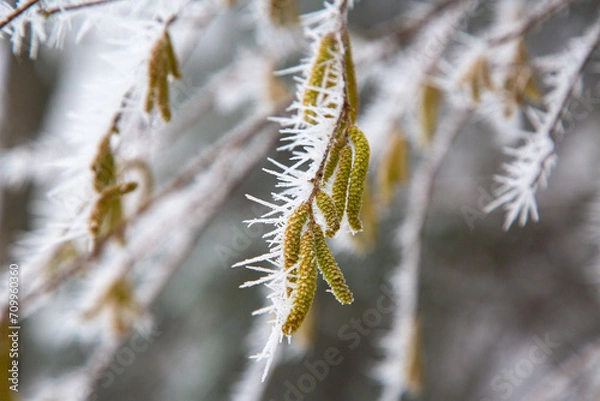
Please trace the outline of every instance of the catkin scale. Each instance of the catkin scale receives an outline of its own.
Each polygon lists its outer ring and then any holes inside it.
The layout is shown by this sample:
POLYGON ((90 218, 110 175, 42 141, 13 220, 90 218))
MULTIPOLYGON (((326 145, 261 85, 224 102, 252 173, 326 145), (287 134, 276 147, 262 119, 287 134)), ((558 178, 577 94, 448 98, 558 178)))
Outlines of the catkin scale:
POLYGON ((352 151, 350 146, 346 144, 340 152, 338 167, 332 187, 332 197, 334 201, 339 220, 342 221, 346 208, 347 194, 352 166, 352 151))
POLYGON ((300 254, 302 230, 310 215, 310 207, 307 203, 303 203, 292 212, 289 217, 283 235, 283 250, 284 268, 289 269, 297 262, 300 254))
POLYGON ((315 244, 318 267, 322 274, 324 279, 329 285, 336 299, 342 304, 349 304, 353 302, 353 295, 346 283, 345 279, 326 242, 321 227, 315 224, 314 229, 315 244))
POLYGON ((368 142, 365 136, 359 128, 355 126, 351 126, 347 132, 354 146, 354 156, 352 166, 348 191, 347 210, 347 220, 352 230, 357 231, 362 230, 362 224, 359 217, 362 204, 363 195, 368 167, 370 154, 370 150, 368 142))
POLYGON ((322 213, 325 219, 327 226, 326 234, 329 238, 333 237, 340 227, 340 221, 337 213, 335 204, 332 198, 322 190, 318 190, 316 194, 316 202, 317 206, 322 213))
POLYGON ((310 228, 302 235, 300 249, 300 256, 298 265, 296 269, 297 273, 295 283, 296 285, 293 294, 292 306, 288 315, 282 326, 282 332, 286 335, 292 335, 301 325, 309 311, 314 299, 316 289, 317 269, 317 262, 315 244, 313 231, 310 228))

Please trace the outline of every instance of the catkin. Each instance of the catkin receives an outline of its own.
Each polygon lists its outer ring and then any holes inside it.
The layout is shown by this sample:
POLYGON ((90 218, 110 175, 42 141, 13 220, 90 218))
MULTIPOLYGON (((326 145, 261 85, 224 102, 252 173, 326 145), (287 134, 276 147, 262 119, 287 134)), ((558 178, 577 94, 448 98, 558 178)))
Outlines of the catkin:
POLYGON ((167 62, 168 69, 172 76, 177 79, 181 78, 181 74, 176 56, 174 50, 170 36, 166 30, 163 39, 164 43, 167 62))
POLYGON ((269 17, 274 25, 283 27, 286 26, 293 26, 298 24, 299 20, 298 12, 296 2, 296 0, 269 0, 269 17))
POLYGON ((171 75, 178 80, 181 76, 178 63, 169 34, 166 30, 163 36, 157 40, 151 51, 148 63, 148 87, 145 102, 145 109, 147 113, 151 112, 156 103, 162 118, 166 121, 170 121, 171 115, 169 100, 169 93, 168 76, 171 75))
POLYGON ((481 89, 493 90, 493 84, 491 78, 488 61, 482 56, 478 56, 463 76, 461 80, 468 86, 471 92, 471 97, 474 102, 478 104, 481 99, 481 89))
POLYGON ((420 116, 421 129, 420 142, 421 147, 424 148, 430 144, 432 138, 437 125, 439 104, 441 96, 440 90, 436 87, 429 83, 422 84, 420 116))
POLYGON ((110 144, 110 138, 113 132, 108 132, 102 139, 99 144, 97 153, 90 167, 93 173, 93 178, 92 182, 95 190, 100 193, 107 187, 114 184, 116 179, 115 172, 115 163, 110 144))
POLYGON ((349 182, 352 166, 352 151, 350 146, 346 144, 340 152, 338 167, 332 187, 332 198, 333 198, 338 216, 338 220, 342 220, 345 212, 349 182))
POLYGON ((365 136, 359 128, 355 126, 351 126, 348 130, 348 134, 354 146, 354 156, 350 176, 350 180, 348 192, 347 209, 347 216, 348 222, 353 231, 358 231, 362 230, 362 224, 359 217, 361 208, 365 183, 369 162, 370 150, 368 142, 365 136))
POLYGON ((400 130, 394 130, 391 134, 390 140, 383 156, 379 164, 377 172, 377 179, 379 199, 385 206, 391 202, 396 184, 406 180, 408 176, 409 162, 409 152, 406 139, 400 130))
POLYGON ((332 198, 328 194, 321 190, 316 192, 316 202, 317 206, 323 214, 325 221, 327 225, 326 236, 330 238, 333 237, 340 227, 340 221, 337 213, 335 204, 332 198))
POLYGON ((353 302, 353 295, 346 283, 345 279, 328 246, 320 226, 315 224, 314 229, 315 244, 318 266, 325 280, 329 285, 336 299, 342 304, 349 304, 353 302))
POLYGON ((104 189, 94 204, 89 218, 88 225, 91 234, 95 237, 102 237, 109 234, 116 224, 120 222, 122 215, 120 197, 136 189, 138 183, 132 182, 114 185, 104 189))
POLYGON ((345 72, 346 84, 346 89, 350 106, 349 116, 352 123, 356 122, 356 115, 358 111, 359 101, 356 79, 355 71, 349 35, 347 30, 343 31, 342 40, 345 52, 344 53, 345 72))
POLYGON ((153 108, 156 100, 156 93, 158 85, 160 85, 160 81, 166 80, 167 72, 167 66, 165 60, 164 48, 162 39, 159 39, 154 45, 151 51, 148 62, 148 87, 146 96, 145 107, 146 112, 150 112, 153 108))
POLYGON ((422 349, 422 332, 420 323, 418 318, 414 318, 410 328, 410 340, 406 358, 407 359, 406 374, 407 389, 410 394, 416 396, 420 395, 423 389, 424 377, 424 361, 422 349))
POLYGON ((315 296, 317 273, 317 263, 314 236, 312 229, 308 229, 302 236, 300 247, 300 254, 299 263, 297 269, 296 285, 293 294, 292 307, 282 327, 283 334, 288 335, 292 335, 301 325, 310 309, 315 296))
POLYGON ((294 265, 298 260, 300 254, 302 230, 310 215, 310 207, 308 203, 304 203, 299 206, 291 213, 284 230, 283 241, 283 250, 284 268, 288 269, 294 265))
POLYGON ((335 140, 328 155, 328 157, 324 168, 323 177, 323 183, 325 183, 332 177, 335 170, 338 165, 340 157, 340 153, 342 149, 345 145, 344 141, 339 140, 335 140))
MULTIPOLYGON (((318 51, 306 83, 308 87, 303 94, 302 103, 304 106, 313 107, 317 106, 320 90, 314 88, 325 88, 328 86, 330 65, 334 59, 338 45, 336 39, 335 34, 329 33, 322 38, 319 47, 318 51)), ((311 110, 306 110, 305 115, 305 121, 311 124, 316 122, 312 117, 317 115, 311 110)))
POLYGON ((157 101, 159 110, 162 117, 164 121, 168 122, 171 118, 171 114, 169 102, 169 90, 167 77, 165 75, 164 79, 160 79, 157 85, 156 92, 157 90, 157 101))

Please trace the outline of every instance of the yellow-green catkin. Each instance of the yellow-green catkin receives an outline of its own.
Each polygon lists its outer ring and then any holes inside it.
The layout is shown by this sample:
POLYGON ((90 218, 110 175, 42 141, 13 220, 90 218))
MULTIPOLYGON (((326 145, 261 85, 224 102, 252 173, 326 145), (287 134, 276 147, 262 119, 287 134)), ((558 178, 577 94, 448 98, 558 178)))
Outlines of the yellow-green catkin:
POLYGON ((438 113, 441 96, 441 91, 435 86, 430 83, 424 83, 422 86, 421 100, 420 115, 420 128, 421 126, 420 144, 422 148, 426 148, 430 144, 438 122, 438 113))
POLYGON ((264 79, 265 81, 265 90, 263 94, 265 101, 273 106, 275 106, 280 102, 286 97, 288 93, 288 89, 286 85, 281 78, 277 77, 274 73, 275 67, 274 63, 269 63, 269 68, 265 69, 264 79))
POLYGON ((181 73, 179 69, 177 58, 175 54, 169 34, 166 30, 162 37, 157 40, 151 52, 148 63, 148 88, 145 103, 145 108, 146 112, 151 112, 156 103, 162 118, 166 121, 170 121, 171 115, 169 100, 169 93, 168 76, 170 75, 177 79, 181 77, 181 73))
MULTIPOLYGON (((335 34, 330 33, 322 37, 317 54, 306 82, 307 87, 303 95, 302 102, 303 106, 312 107, 317 106, 320 90, 314 88, 328 88, 329 84, 331 64, 333 63, 338 46, 335 34)), ((311 124, 316 122, 313 117, 316 115, 313 110, 305 110, 305 121, 311 124)))
POLYGON ((310 215, 310 205, 306 203, 303 203, 292 212, 289 217, 283 235, 283 250, 284 268, 291 268, 298 260, 300 254, 302 230, 310 215))
POLYGON ((520 39, 517 45, 511 66, 509 67, 509 71, 504 81, 503 89, 505 91, 508 103, 505 109, 505 113, 507 116, 511 114, 514 106, 519 106, 527 102, 539 103, 541 99, 542 94, 535 81, 534 69, 530 66, 528 53, 524 41, 520 39))
POLYGON ((348 191, 347 210, 347 220, 352 230, 356 232, 362 230, 362 224, 359 217, 361 209, 366 176, 367 175, 370 153, 370 148, 367 140, 365 136, 359 128, 355 126, 351 126, 348 130, 348 134, 354 146, 354 156, 350 175, 350 179, 348 191))
POLYGON ((109 308, 111 319, 111 324, 114 331, 120 335, 126 334, 131 327, 134 317, 141 314, 141 309, 136 299, 133 285, 126 277, 119 277, 109 285, 105 292, 96 301, 88 310, 84 311, 83 316, 84 319, 90 319, 95 317, 105 308, 109 308))
POLYGON ((411 324, 410 333, 410 340, 407 351, 407 370, 406 374, 407 388, 408 392, 414 396, 418 396, 422 393, 424 382, 424 361, 422 349, 422 332, 420 322, 416 317, 411 324))
POLYGON ((352 166, 352 151, 350 146, 347 143, 340 152, 338 167, 332 187, 332 197, 334 201, 339 220, 342 221, 346 208, 347 195, 352 166))
POLYGON ((92 162, 90 167, 93 173, 93 178, 92 183, 94 188, 97 192, 101 192, 107 187, 115 184, 116 180, 115 166, 115 162, 110 143, 110 138, 113 132, 108 132, 99 143, 97 153, 92 162))
POLYGON ((177 79, 181 79, 181 74, 177 58, 175 54, 171 39, 168 31, 165 31, 164 37, 163 39, 165 43, 165 51, 167 58, 167 63, 168 69, 172 76, 177 79))
POLYGON ((282 332, 286 335, 292 335, 301 325, 309 311, 314 299, 316 289, 317 271, 317 262, 314 235, 312 229, 309 229, 302 235, 300 247, 300 256, 297 268, 297 276, 295 282, 295 287, 293 294, 292 306, 286 320, 282 326, 282 332))
POLYGON ((112 230, 122 219, 122 211, 120 197, 136 189, 138 183, 132 182, 114 185, 104 189, 94 204, 89 218, 88 225, 91 234, 95 237, 103 237, 109 234, 112 230))
POLYGON ((346 88, 348 100, 350 106, 349 115, 351 123, 355 123, 359 105, 359 99, 354 65, 350 40, 347 29, 343 31, 342 40, 344 48, 344 54, 345 72, 346 88))
POLYGON ((297 7, 296 0, 269 0, 269 17, 271 21, 274 25, 282 27, 298 25, 299 21, 299 16, 297 7))
POLYGON ((346 283, 345 279, 326 242, 321 227, 315 224, 314 229, 315 244, 318 266, 325 280, 329 285, 336 299, 342 304, 349 304, 353 302, 353 295, 346 283))
POLYGON ((403 133, 399 130, 393 130, 390 136, 389 142, 382 158, 378 166, 377 175, 378 199, 382 204, 387 206, 392 200, 396 184, 404 181, 408 178, 409 160, 408 145, 403 133))
POLYGON ((336 234, 340 227, 340 221, 337 213, 335 204, 332 198, 328 194, 321 190, 316 192, 316 203, 318 208, 322 212, 326 222, 327 226, 326 232, 326 236, 330 238, 336 234))
POLYGON ((345 141, 339 140, 335 140, 332 145, 331 149, 329 152, 328 156, 323 172, 323 183, 325 183, 332 177, 339 162, 340 156, 341 151, 345 145, 345 141))
POLYGON ((353 243, 352 252, 357 255, 363 255, 373 250, 377 242, 378 226, 378 212, 370 188, 368 178, 365 182, 365 187, 363 193, 363 197, 360 215, 360 220, 362 224, 362 231, 350 237, 353 243))
POLYGON ((148 63, 148 86, 145 104, 145 111, 149 112, 153 110, 156 99, 156 95, 157 87, 160 83, 161 80, 166 79, 167 75, 167 62, 164 51, 164 43, 161 37, 154 45, 151 51, 148 63))
POLYGON ((166 78, 159 80, 156 90, 157 92, 157 98, 158 108, 162 118, 166 122, 170 121, 171 117, 171 113, 169 101, 169 88, 167 79, 166 78))
POLYGON ((493 84, 487 59, 483 55, 478 57, 477 57, 473 63, 462 77, 462 82, 467 85, 471 92, 471 98, 477 105, 481 99, 481 89, 493 90, 493 84))

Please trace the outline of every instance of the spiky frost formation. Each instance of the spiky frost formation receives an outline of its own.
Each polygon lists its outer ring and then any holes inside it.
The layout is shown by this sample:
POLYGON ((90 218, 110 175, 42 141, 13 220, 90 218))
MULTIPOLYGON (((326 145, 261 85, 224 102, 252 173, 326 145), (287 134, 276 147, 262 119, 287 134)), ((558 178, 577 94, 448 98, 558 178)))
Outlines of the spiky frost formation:
POLYGON ((527 110, 534 129, 534 132, 520 131, 519 136, 523 143, 515 147, 504 150, 513 160, 502 165, 503 173, 496 175, 495 179, 500 185, 495 192, 496 199, 486 206, 485 211, 490 212, 500 207, 506 210, 504 228, 507 229, 518 219, 521 226, 525 225, 529 218, 536 222, 539 218, 535 196, 538 189, 545 187, 551 170, 557 162, 556 149, 557 139, 565 133, 564 110, 571 98, 575 96, 576 86, 586 66, 600 43, 600 18, 581 38, 573 39, 567 49, 557 55, 549 56, 539 62, 542 72, 542 77, 550 89, 541 100, 547 110, 541 111, 533 107, 527 110))
MULTIPOLYGON (((326 3, 323 10, 303 16, 302 21, 306 35, 311 42, 311 57, 300 66, 287 71, 297 72, 297 100, 289 107, 296 112, 292 117, 276 119, 282 124, 283 144, 279 150, 292 152, 291 165, 287 166, 272 160, 276 170, 264 170, 278 178, 281 191, 273 194, 273 201, 264 201, 248 196, 252 200, 272 209, 260 218, 252 220, 248 224, 262 223, 274 226, 273 230, 265 235, 270 248, 268 253, 236 264, 268 274, 252 282, 245 283, 243 287, 264 283, 270 292, 268 299, 271 304, 254 313, 270 313, 272 326, 270 337, 262 351, 254 356, 258 360, 266 360, 265 377, 275 354, 276 347, 285 334, 291 334, 291 330, 282 330, 295 302, 296 274, 300 275, 298 264, 291 266, 285 262, 284 252, 285 242, 290 243, 291 237, 285 234, 293 232, 296 239, 303 225, 297 221, 298 208, 308 199, 312 199, 316 181, 320 181, 321 177, 316 177, 337 127, 345 97, 344 69, 343 18, 339 10, 339 1, 334 4, 326 3), (268 266, 255 266, 260 262, 268 266), (297 223, 290 224, 291 219, 297 223)), ((330 210, 318 210, 324 205, 321 195, 317 200, 319 207, 312 208, 314 217, 321 221, 333 221, 330 210)), ((303 255, 300 248, 299 256, 303 255)))

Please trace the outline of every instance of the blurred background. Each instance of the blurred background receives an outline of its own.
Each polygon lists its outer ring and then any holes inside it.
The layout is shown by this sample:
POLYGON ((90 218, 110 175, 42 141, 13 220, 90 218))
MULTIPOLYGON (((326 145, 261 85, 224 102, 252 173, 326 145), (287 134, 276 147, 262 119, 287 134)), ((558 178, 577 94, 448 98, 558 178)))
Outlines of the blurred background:
MULTIPOLYGON (((502 231, 503 213, 482 214, 481 209, 490 199, 494 176, 504 158, 494 133, 485 122, 475 120, 459 136, 436 179, 423 245, 419 307, 422 322, 425 375, 422 400, 462 401, 559 399, 600 401, 600 272, 597 255, 600 232, 600 201, 598 197, 600 142, 600 88, 594 68, 583 80, 591 103, 574 122, 558 147, 559 162, 550 179, 549 188, 538 192, 540 222, 502 231)), ((195 251, 175 275, 154 306, 154 329, 150 337, 133 336, 116 356, 94 395, 97 400, 193 401, 229 399, 249 362, 248 355, 259 350, 246 339, 260 321, 250 313, 263 306, 264 295, 258 287, 241 290, 237 286, 257 275, 244 269, 231 269, 232 264, 265 251, 262 227, 247 227, 243 222, 263 211, 244 198, 247 193, 266 199, 275 181, 258 169, 238 188, 198 243, 195 251)), ((356 297, 351 306, 340 306, 319 280, 312 326, 306 331, 305 345, 284 345, 283 362, 268 376, 263 400, 374 400, 380 393, 373 371, 383 352, 378 343, 390 327, 391 314, 380 311, 377 300, 386 293, 387 280, 398 261, 395 233, 404 216, 407 186, 400 187, 390 211, 378 225, 376 247, 359 256, 341 250, 337 258, 356 297), (323 359, 330 346, 339 350, 340 362, 308 392, 289 390, 310 387, 303 378, 312 363, 323 359)), ((94 40, 93 36, 76 45, 68 42, 63 51, 43 48, 37 60, 12 55, 7 41, 0 41, 0 148, 7 149, 34 141, 64 108, 60 105, 77 61, 94 40)), ((85 360, 87 345, 61 340, 60 308, 43 308, 22 323, 22 394, 34 396, 40 382, 52 381, 85 360)), ((236 6, 213 22, 184 67, 184 80, 175 99, 184 100, 186 89, 201 86, 212 73, 235 61, 241 46, 248 44, 251 28, 244 6, 236 6)), ((533 57, 554 52, 594 21, 600 1, 581 1, 526 37, 529 52, 533 57)), ((0 259, 4 267, 11 263, 10 246, 31 225, 30 204, 45 196, 30 184, 0 192, 0 259)), ((230 113, 211 113, 169 150, 165 171, 175 171, 179 164, 245 116, 245 104, 230 113)), ((359 39, 420 3, 396 0, 362 1, 350 12, 350 31, 359 39)), ((469 24, 472 31, 489 22, 490 2, 483 2, 483 13, 469 24)), ((301 12, 319 9, 322 2, 299 0, 301 12)))

